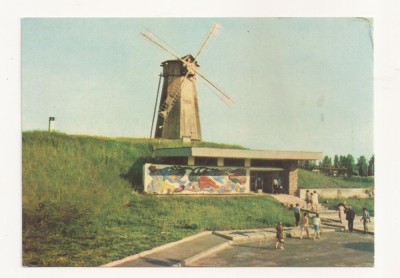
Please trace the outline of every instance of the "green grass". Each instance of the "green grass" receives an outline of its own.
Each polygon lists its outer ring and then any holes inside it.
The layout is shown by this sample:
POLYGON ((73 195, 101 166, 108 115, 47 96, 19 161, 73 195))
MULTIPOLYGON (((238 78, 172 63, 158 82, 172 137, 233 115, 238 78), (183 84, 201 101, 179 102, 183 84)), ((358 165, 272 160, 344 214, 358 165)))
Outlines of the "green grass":
POLYGON ((346 202, 347 205, 352 206, 352 207, 355 211, 357 215, 362 215, 362 210, 365 206, 369 212, 371 216, 374 216, 374 198, 358 198, 354 197, 350 198, 332 198, 334 199, 328 198, 324 198, 320 197, 320 203, 327 206, 332 209, 336 209, 337 208, 337 204, 341 203, 346 202))
MULTIPOLYGON (((205 230, 214 230, 243 229, 275 226, 276 222, 283 221, 286 226, 290 226, 293 221, 292 213, 270 197, 263 196, 159 196, 140 194, 141 174, 143 163, 152 161, 151 153, 155 148, 176 147, 184 146, 180 140, 165 140, 138 138, 111 138, 34 131, 22 133, 22 175, 23 187, 22 191, 23 237, 23 264, 29 266, 96 266, 134 254, 170 242, 175 241, 205 230)), ((305 184, 313 188, 318 184, 327 184, 326 177, 312 176, 300 170, 300 185, 305 184)), ((239 146, 201 142, 192 142, 193 147, 244 148, 239 146)))
POLYGON ((374 188, 374 177, 328 177, 321 174, 314 173, 310 171, 303 169, 299 169, 299 188, 303 189, 332 188, 374 188))
MULTIPOLYGON (((136 193, 141 179, 141 167, 144 162, 151 161, 152 149, 159 147, 177 147, 182 145, 181 140, 161 140, 75 136, 63 134, 34 131, 23 133, 22 137, 23 225, 23 264, 27 266, 96 266, 140 252, 206 230, 242 229, 273 226, 278 221, 282 221, 287 225, 292 224, 292 213, 272 198, 259 196, 198 197, 182 196, 172 196, 160 197, 136 193)), ((193 142, 195 146, 227 148, 241 148, 236 146, 199 142, 193 142)))

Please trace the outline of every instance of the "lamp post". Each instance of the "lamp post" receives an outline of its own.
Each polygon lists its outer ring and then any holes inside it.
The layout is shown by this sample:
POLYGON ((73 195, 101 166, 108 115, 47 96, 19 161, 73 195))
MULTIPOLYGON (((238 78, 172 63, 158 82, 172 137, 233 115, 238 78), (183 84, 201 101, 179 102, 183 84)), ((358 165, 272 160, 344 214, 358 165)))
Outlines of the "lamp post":
POLYGON ((54 131, 54 129, 55 117, 49 117, 49 121, 48 130, 50 132, 54 131))

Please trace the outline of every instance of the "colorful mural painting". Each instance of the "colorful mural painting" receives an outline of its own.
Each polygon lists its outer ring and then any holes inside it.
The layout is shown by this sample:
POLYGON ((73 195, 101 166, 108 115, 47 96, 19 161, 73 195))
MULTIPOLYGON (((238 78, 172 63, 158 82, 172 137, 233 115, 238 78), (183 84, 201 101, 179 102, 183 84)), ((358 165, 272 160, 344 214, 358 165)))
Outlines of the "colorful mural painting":
POLYGON ((191 166, 177 166, 163 165, 145 164, 144 167, 145 178, 144 176, 145 192, 156 194, 203 193, 225 194, 230 193, 242 193, 248 191, 248 181, 245 168, 225 168, 213 167, 191 166))

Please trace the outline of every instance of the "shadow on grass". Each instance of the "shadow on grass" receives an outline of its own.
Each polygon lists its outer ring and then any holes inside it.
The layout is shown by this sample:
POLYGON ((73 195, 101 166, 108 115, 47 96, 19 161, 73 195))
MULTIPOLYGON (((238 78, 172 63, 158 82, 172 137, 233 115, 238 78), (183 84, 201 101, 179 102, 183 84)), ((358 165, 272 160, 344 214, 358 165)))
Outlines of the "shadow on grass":
POLYGON ((128 171, 127 173, 121 173, 120 177, 128 181, 131 185, 134 190, 138 192, 143 193, 144 189, 143 182, 143 165, 146 163, 151 163, 155 160, 151 157, 140 157, 142 158, 138 158, 128 171))

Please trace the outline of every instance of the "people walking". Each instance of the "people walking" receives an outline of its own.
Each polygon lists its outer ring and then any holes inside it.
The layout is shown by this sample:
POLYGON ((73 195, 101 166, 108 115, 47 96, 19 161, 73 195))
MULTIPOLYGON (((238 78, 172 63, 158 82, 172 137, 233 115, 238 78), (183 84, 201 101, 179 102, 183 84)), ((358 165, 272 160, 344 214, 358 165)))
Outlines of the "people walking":
POLYGON ((321 223, 321 219, 319 218, 319 214, 317 213, 315 217, 313 219, 314 230, 315 230, 313 239, 315 240, 316 238, 319 239, 320 237, 321 228, 320 227, 321 223))
POLYGON ((370 215, 366 208, 364 206, 363 210, 363 214, 361 219, 359 220, 362 221, 363 221, 364 230, 364 234, 366 234, 368 230, 367 222, 368 222, 372 221, 370 219, 370 215))
POLYGON ((314 190, 312 195, 312 199, 313 209, 314 211, 318 211, 319 203, 318 197, 318 193, 314 190))
POLYGON ((276 237, 277 241, 275 247, 275 249, 284 249, 283 245, 284 243, 283 222, 278 222, 278 224, 276 228, 276 237))
POLYGON ((302 218, 301 219, 300 226, 301 228, 300 239, 302 239, 303 231, 304 230, 305 230, 307 234, 307 238, 311 237, 309 235, 309 224, 308 213, 305 212, 302 218))
POLYGON ((313 196, 315 194, 311 193, 310 192, 311 204, 311 210, 313 211, 315 206, 315 202, 314 204, 315 200, 313 196))
POLYGON ((348 222, 348 230, 351 232, 353 232, 353 228, 355 216, 355 212, 352 208, 350 205, 346 211, 346 219, 348 222))
POLYGON ((294 211, 295 221, 295 227, 298 227, 299 226, 300 218, 300 208, 299 203, 296 203, 296 205, 293 210, 294 211))
POLYGON ((279 194, 283 194, 283 188, 282 181, 279 177, 278 180, 278 190, 279 194))
POLYGON ((307 209, 311 209, 311 194, 309 190, 306 190, 306 200, 305 198, 306 203, 306 207, 307 209))
POLYGON ((279 186, 278 181, 275 177, 273 180, 273 192, 275 195, 278 194, 279 186))
POLYGON ((343 219, 345 216, 345 208, 343 203, 339 203, 338 206, 338 214, 340 222, 341 223, 343 223, 343 219))

